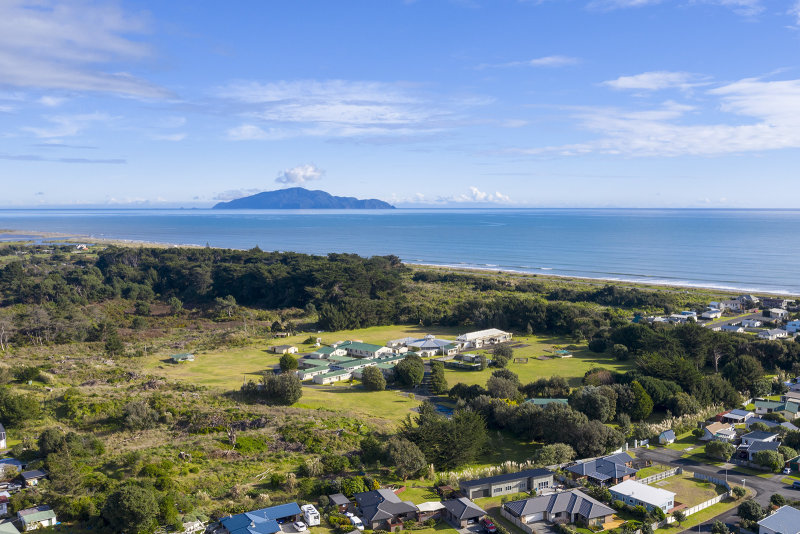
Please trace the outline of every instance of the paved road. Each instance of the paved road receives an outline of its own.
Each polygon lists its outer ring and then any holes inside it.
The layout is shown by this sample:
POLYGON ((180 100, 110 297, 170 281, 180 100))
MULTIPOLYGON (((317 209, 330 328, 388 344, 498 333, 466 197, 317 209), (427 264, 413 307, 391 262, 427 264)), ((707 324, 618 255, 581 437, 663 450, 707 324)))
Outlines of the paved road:
MULTIPOLYGON (((754 499, 763 506, 768 505, 771 494, 779 493, 793 500, 800 500, 800 491, 780 482, 782 475, 774 475, 770 478, 765 478, 737 471, 737 466, 733 464, 727 464, 721 467, 700 463, 690 459, 680 458, 684 451, 677 451, 670 449, 659 448, 655 449, 636 449, 636 457, 667 465, 684 468, 690 471, 725 479, 731 482, 742 483, 756 492, 754 499)), ((720 515, 700 525, 700 530, 697 526, 683 532, 710 532, 711 526, 716 519, 728 524, 732 528, 739 520, 735 508, 730 511, 720 515)))

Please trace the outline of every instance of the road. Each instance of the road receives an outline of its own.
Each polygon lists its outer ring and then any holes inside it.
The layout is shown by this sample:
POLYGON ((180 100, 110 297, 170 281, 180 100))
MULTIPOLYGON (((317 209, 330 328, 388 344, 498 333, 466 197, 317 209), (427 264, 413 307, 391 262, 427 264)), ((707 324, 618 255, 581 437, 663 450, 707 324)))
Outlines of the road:
MULTIPOLYGON (((678 467, 682 467, 686 470, 716 477, 722 479, 727 478, 728 482, 742 483, 756 492, 754 499, 763 506, 768 505, 771 494, 779 493, 792 500, 800 500, 800 491, 780 482, 782 475, 774 475, 770 478, 765 478, 737 471, 737 466, 733 464, 726 464, 722 467, 700 463, 690 459, 680 458, 685 452, 669 449, 660 448, 656 449, 636 449, 636 457, 667 465, 678 467)), ((719 520, 731 527, 735 526, 739 519, 735 508, 702 524, 684 532, 688 534, 696 532, 710 532, 711 526, 715 520, 719 520)))

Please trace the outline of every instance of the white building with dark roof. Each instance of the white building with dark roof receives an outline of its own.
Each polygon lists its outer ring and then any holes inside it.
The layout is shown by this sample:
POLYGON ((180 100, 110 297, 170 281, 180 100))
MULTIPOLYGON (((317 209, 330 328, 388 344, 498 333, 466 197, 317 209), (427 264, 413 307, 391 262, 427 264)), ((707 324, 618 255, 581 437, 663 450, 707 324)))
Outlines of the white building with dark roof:
POLYGON ((674 502, 677 495, 673 492, 654 487, 632 480, 627 480, 609 488, 613 498, 631 506, 643 506, 649 511, 653 511, 656 507, 667 513, 675 506, 674 502))
POLYGON ((800 510, 787 505, 784 505, 769 516, 759 521, 759 534, 800 534, 800 510))

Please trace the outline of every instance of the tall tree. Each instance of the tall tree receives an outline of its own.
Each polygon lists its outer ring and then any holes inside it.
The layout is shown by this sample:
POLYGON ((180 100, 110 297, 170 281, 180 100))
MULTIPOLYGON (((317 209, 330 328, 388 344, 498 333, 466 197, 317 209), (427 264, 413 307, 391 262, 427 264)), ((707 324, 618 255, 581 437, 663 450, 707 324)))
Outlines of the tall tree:
POLYGON ((647 418, 651 413, 653 409, 653 402, 651 398, 638 381, 631 382, 631 389, 634 395, 635 403, 631 410, 630 415, 633 420, 642 420, 647 418))

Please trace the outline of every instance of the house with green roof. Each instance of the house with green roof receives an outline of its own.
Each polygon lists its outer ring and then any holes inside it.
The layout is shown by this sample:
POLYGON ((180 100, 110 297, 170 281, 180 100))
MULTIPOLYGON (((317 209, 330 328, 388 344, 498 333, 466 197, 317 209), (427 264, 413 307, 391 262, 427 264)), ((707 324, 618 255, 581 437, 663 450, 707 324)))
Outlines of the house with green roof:
POLYGON ((310 358, 321 359, 329 359, 335 356, 338 357, 344 357, 348 354, 344 349, 328 346, 322 346, 315 349, 309 356, 310 358))
POLYGON ((19 530, 16 527, 12 521, 8 520, 0 523, 0 534, 20 534, 19 530))
POLYGON ((336 348, 341 348, 345 350, 347 354, 355 358, 364 358, 369 359, 376 358, 384 354, 390 354, 393 352, 391 348, 383 346, 366 343, 355 341, 345 341, 335 345, 336 348))
POLYGON ((343 381, 348 380, 352 378, 352 370, 336 370, 314 376, 313 380, 315 384, 326 385, 331 384, 339 381, 343 381))
POLYGON ((20 510, 17 515, 24 531, 39 529, 56 525, 57 521, 55 512, 47 505, 41 505, 36 507, 20 510))

